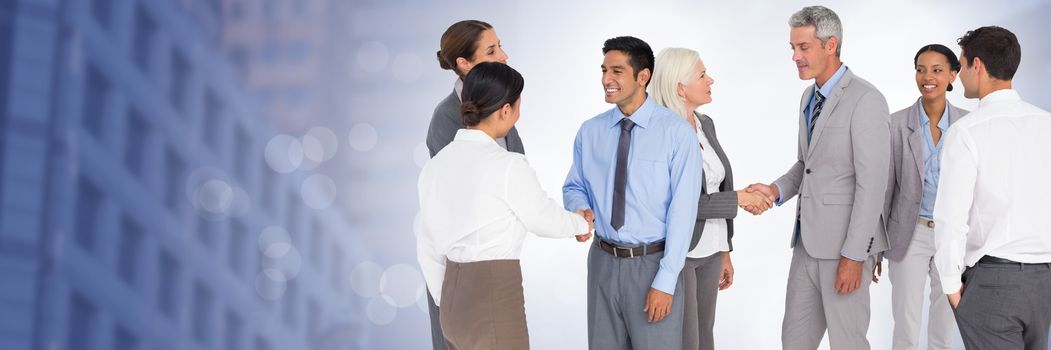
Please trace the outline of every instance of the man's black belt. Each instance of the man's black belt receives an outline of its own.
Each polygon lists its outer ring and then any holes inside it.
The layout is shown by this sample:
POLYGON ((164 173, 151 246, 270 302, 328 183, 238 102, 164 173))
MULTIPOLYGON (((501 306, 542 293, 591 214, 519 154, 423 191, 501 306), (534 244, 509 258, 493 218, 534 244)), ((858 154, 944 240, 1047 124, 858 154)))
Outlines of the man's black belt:
POLYGON ((600 239, 598 243, 602 250, 617 257, 626 258, 630 258, 639 257, 663 251, 665 247, 665 242, 662 241, 639 247, 622 247, 600 239))
POLYGON ((984 255, 977 263, 1000 265, 1009 265, 1024 266, 1049 265, 1049 263, 1023 263, 1001 258, 987 255, 984 255))

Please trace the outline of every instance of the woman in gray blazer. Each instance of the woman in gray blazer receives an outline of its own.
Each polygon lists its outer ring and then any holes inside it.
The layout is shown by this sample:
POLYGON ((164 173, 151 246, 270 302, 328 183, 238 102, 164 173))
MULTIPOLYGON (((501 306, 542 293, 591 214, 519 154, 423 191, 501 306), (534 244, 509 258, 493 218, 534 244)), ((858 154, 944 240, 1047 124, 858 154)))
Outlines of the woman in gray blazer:
POLYGON ((914 58, 915 81, 921 95, 914 104, 891 115, 891 164, 884 211, 887 221, 887 232, 890 249, 884 253, 889 261, 889 276, 892 286, 892 313, 894 320, 893 349, 917 349, 924 302, 923 294, 929 275, 931 288, 928 330, 928 349, 951 349, 955 323, 953 314, 943 293, 933 260, 935 251, 934 238, 933 208, 937 191, 940 169, 941 138, 950 126, 968 112, 950 104, 945 97, 960 70, 960 62, 952 51, 943 45, 931 44, 919 49, 914 58))
POLYGON ((700 105, 711 103, 711 87, 714 82, 696 51, 683 48, 668 48, 661 51, 656 58, 653 80, 650 85, 651 95, 657 103, 674 111, 694 128, 702 153, 702 186, 693 238, 683 271, 685 292, 683 340, 684 349, 714 349, 713 330, 717 292, 732 286, 734 273, 729 253, 732 249, 733 222, 739 206, 749 206, 763 210, 768 209, 772 205, 771 201, 758 192, 734 191, 730 164, 716 136, 714 124, 710 117, 695 111, 700 105))
MULTIPOLYGON (((499 38, 491 25, 480 20, 465 20, 452 24, 443 34, 440 41, 440 49, 437 53, 437 59, 440 67, 445 70, 451 70, 459 77, 455 82, 453 91, 436 106, 429 125, 426 141, 430 156, 433 157, 447 145, 452 142, 458 130, 465 127, 460 111, 463 80, 474 66, 483 62, 500 62, 506 64, 508 56, 503 50, 499 38)), ((432 342, 434 350, 443 350, 447 349, 440 323, 440 314, 429 290, 428 292, 429 310, 431 324, 432 342)), ((498 144, 509 151, 524 154, 524 148, 516 128, 512 127, 506 136, 496 140, 498 144)))
MULTIPOLYGON (((503 50, 500 40, 492 26, 488 23, 476 20, 464 20, 451 25, 441 37, 440 49, 437 53, 438 63, 442 69, 453 71, 457 76, 453 91, 437 105, 433 113, 429 126, 426 142, 431 158, 453 140, 455 135, 464 125, 460 112, 461 98, 463 79, 474 66, 482 62, 499 62, 507 64, 508 56, 503 50)), ((498 144, 510 151, 524 154, 524 148, 516 128, 512 128, 506 137, 497 140, 498 144)))

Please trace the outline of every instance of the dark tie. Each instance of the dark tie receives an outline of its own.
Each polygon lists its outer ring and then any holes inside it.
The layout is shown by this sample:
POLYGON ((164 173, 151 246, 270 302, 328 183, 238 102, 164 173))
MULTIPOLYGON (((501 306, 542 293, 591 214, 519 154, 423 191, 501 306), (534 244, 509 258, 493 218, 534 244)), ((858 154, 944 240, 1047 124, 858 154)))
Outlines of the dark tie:
POLYGON ((611 225, 615 230, 619 230, 624 224, 625 210, 625 196, 627 180, 627 169, 628 157, 631 141, 631 130, 636 124, 628 118, 623 118, 620 123, 621 129, 620 137, 617 152, 616 168, 614 182, 613 203, 611 225))
POLYGON ((822 109, 825 98, 819 91, 815 90, 816 100, 813 110, 811 114, 812 115, 810 123, 808 127, 808 143, 810 140, 815 126, 818 118, 822 109))

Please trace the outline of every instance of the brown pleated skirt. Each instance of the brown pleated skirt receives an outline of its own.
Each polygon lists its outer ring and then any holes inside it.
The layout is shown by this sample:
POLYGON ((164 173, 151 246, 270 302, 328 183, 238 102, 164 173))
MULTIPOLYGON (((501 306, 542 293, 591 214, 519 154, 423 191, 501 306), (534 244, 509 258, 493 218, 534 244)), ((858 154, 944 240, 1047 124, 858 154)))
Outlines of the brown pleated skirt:
POLYGON ((519 260, 497 260, 463 263, 459 263, 447 260, 440 305, 440 320, 446 342, 451 350, 471 350, 492 349, 509 350, 528 349, 529 345, 524 306, 521 269, 519 260))

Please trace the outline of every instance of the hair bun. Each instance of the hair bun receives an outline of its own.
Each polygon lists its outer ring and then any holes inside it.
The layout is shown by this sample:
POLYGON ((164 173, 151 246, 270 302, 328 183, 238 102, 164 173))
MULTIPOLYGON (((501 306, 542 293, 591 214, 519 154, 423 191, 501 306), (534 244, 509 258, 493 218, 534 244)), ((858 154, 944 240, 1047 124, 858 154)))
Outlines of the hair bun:
POLYGON ((451 65, 442 57, 442 53, 440 50, 436 52, 436 56, 441 69, 448 70, 452 69, 451 65))
POLYGON ((480 123, 481 119, 479 107, 475 102, 471 101, 464 101, 461 105, 460 110, 464 126, 474 126, 480 123))

